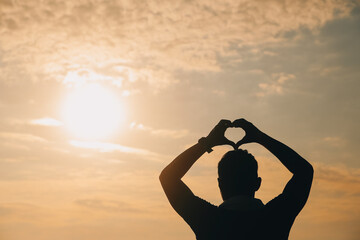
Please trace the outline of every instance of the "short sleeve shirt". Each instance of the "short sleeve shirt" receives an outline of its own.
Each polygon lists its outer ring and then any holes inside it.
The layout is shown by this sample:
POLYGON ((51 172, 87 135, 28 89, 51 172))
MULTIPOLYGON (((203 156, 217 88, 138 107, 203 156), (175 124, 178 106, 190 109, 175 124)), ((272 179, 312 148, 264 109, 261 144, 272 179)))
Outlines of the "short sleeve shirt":
POLYGON ((215 240, 240 239, 244 240, 249 239, 253 240, 262 239, 270 239, 283 240, 287 239, 292 225, 299 211, 285 201, 283 194, 280 195, 261 207, 251 210, 233 210, 211 204, 204 200, 198 197, 193 198, 190 202, 186 203, 186 207, 180 214, 187 223, 192 229, 196 236, 196 240, 215 240))

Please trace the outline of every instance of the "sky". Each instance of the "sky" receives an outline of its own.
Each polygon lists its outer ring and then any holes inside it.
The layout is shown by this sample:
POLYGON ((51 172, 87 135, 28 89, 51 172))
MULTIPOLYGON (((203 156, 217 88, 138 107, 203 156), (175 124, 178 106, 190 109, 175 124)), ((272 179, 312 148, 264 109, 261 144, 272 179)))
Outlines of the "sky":
MULTIPOLYGON (((313 165, 315 170, 314 180, 308 203, 297 218, 290 233, 290 239, 299 240, 356 240, 360 234, 360 127, 360 1, 352 0, 197 0, 150 0, 146 1, 134 0, 38 0, 0 0, 0 240, 131 239, 195 239, 191 230, 169 205, 158 179, 160 171, 179 154, 209 133, 219 120, 244 118, 254 123, 260 130, 290 146, 313 165)), ((183 180, 195 194, 217 205, 222 202, 217 185, 216 167, 219 158, 232 147, 222 146, 198 160, 183 180)), ((256 196, 265 203, 279 194, 291 176, 278 160, 258 144, 243 145, 259 161, 259 174, 264 180, 256 196)), ((230 129, 225 134, 230 140, 238 141, 244 134, 241 129, 230 129)))

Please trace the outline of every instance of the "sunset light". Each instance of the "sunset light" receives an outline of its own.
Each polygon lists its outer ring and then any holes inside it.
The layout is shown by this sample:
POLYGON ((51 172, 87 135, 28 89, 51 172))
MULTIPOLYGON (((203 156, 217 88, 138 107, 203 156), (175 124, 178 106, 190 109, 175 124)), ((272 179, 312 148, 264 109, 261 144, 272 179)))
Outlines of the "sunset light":
POLYGON ((98 84, 91 84, 75 88, 66 98, 63 107, 62 112, 65 125, 69 132, 76 137, 84 139, 102 139, 111 136, 119 127, 124 117, 124 112, 119 99, 113 92, 98 84))
MULTIPOLYGON (((266 233, 268 239, 313 240, 360 240, 360 226, 360 0, 227 0, 223 1, 153 0, 0 0, 0 240, 163 240, 228 239, 219 235, 221 227, 226 227, 226 235, 231 235, 228 229, 243 230, 255 235, 246 239, 260 239, 257 235, 266 233), (229 168, 230 178, 218 178, 219 163, 223 155, 238 148, 248 151, 258 161, 244 161, 257 169, 258 179, 243 169, 229 168), (280 228, 291 231, 278 237, 269 236, 280 228), (251 216, 250 212, 269 213, 271 217, 251 216), (207 224, 218 216, 225 216, 224 221, 207 224), (222 118, 226 123, 209 135, 222 118), (293 150, 274 146, 277 140, 293 150), (294 159, 304 163, 297 155, 311 164, 293 164, 294 159), (219 187, 225 182, 232 182, 223 192, 219 187), (261 203, 275 207, 271 210, 261 209, 261 203), (269 227, 250 225, 258 222, 269 223, 269 227), (235 211, 246 212, 241 218, 235 211), (199 234, 195 235, 193 230, 199 227, 199 234), (262 132, 249 127, 251 123, 262 132), (302 189, 288 187, 290 183, 302 189), (231 215, 240 223, 226 217, 231 215), (181 167, 167 168, 170 164, 181 167)), ((237 235, 245 238, 242 230, 237 235)))

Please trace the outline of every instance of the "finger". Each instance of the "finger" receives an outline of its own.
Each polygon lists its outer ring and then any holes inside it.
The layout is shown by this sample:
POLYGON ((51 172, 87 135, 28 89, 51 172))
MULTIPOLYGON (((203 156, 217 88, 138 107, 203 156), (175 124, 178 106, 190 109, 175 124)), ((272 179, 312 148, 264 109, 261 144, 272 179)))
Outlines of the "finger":
POLYGON ((239 147, 236 142, 232 147, 235 149, 233 150, 238 150, 239 147))
POLYGON ((222 119, 222 121, 221 119, 218 125, 225 126, 223 127, 228 127, 233 124, 232 123, 231 121, 226 119, 222 119))
POLYGON ((239 149, 239 148, 242 144, 241 145, 240 141, 236 143, 235 148, 238 149, 239 149))
POLYGON ((243 118, 235 120, 232 124, 234 127, 242 127, 248 122, 244 119, 243 118))
POLYGON ((232 126, 232 122, 230 120, 226 120, 224 119, 220 121, 216 127, 216 128, 220 130, 221 128, 221 131, 224 131, 228 128, 232 126))
POLYGON ((236 148, 236 144, 232 141, 227 139, 228 138, 224 138, 224 144, 230 145, 231 146, 235 149, 236 148))
POLYGON ((239 141, 236 143, 236 147, 238 148, 242 145, 248 143, 249 143, 249 142, 245 136, 244 138, 239 141))
POLYGON ((236 145, 233 141, 229 141, 228 145, 232 146, 235 150, 236 149, 236 145))

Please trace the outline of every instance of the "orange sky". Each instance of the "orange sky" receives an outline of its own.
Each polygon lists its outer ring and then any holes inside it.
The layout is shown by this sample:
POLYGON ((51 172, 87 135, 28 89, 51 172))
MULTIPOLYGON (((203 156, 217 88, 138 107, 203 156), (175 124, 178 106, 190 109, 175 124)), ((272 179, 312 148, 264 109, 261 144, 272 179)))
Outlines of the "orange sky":
MULTIPOLYGON (((355 0, 257 0, 191 1, 179 0, 123 1, 84 0, 18 1, 0 0, 0 192, 0 240, 123 239, 195 239, 191 230, 171 208, 160 186, 158 176, 163 167, 181 152, 207 134, 221 118, 233 120, 243 116, 265 132, 294 148, 315 167, 315 178, 308 203, 298 217, 290 234, 290 240, 356 240, 360 234, 360 165, 359 161, 360 79, 360 2, 355 0)), ((217 161, 230 147, 217 147, 214 152, 203 156, 184 179, 194 193, 217 205, 221 203, 216 177, 217 161)), ((256 196, 266 202, 280 193, 290 176, 281 164, 260 146, 250 144, 245 147, 257 158, 263 184, 256 196)), ((229 139, 240 139, 242 133, 229 133, 229 139)))

